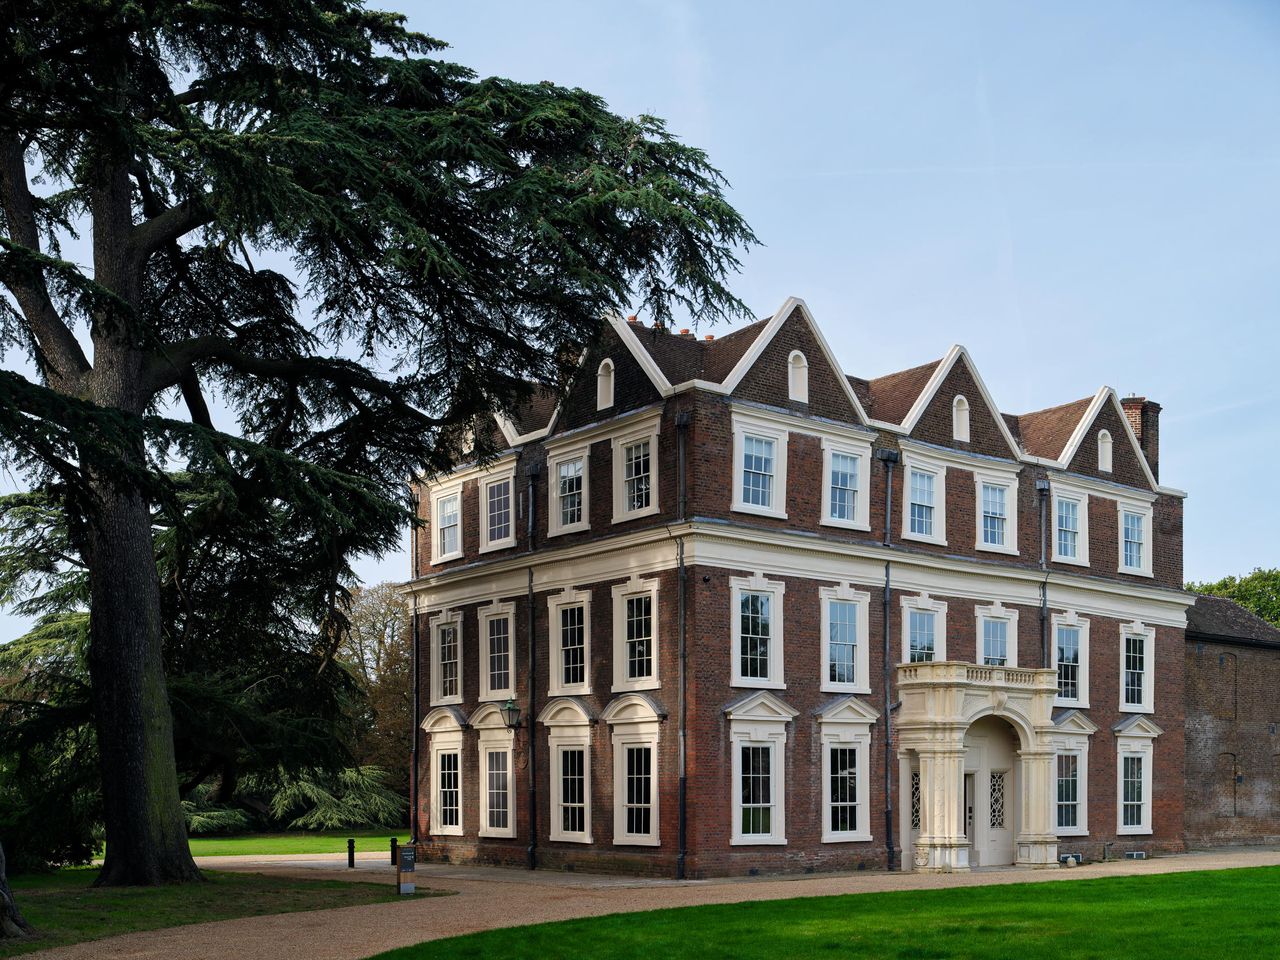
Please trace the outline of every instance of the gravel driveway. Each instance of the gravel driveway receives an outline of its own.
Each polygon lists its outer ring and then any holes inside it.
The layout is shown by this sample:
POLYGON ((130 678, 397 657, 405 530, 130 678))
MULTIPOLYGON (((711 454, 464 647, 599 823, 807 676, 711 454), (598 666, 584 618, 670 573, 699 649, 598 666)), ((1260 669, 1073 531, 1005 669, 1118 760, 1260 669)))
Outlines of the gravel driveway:
MULTIPOLYGON (((356 960, 398 947, 475 931, 547 921, 692 905, 868 892, 1034 882, 1066 882, 1087 878, 1280 865, 1280 850, 1237 850, 1091 865, 1070 869, 1034 871, 996 870, 947 875, 860 873, 683 882, 421 864, 417 873, 418 886, 454 891, 457 895, 307 912, 229 920, 131 934, 26 955, 33 958, 172 960, 356 960)), ((362 855, 355 875, 345 869, 345 861, 326 855, 307 857, 221 857, 200 859, 201 868, 331 879, 345 877, 394 882, 394 873, 382 855, 362 855)))

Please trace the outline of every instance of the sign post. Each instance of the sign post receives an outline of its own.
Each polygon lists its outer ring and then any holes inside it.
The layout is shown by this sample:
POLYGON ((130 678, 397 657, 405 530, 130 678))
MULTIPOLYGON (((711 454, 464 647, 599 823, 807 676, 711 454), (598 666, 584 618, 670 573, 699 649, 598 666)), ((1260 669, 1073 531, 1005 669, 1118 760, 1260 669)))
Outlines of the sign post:
POLYGON ((403 895, 415 894, 416 885, 412 876, 415 872, 416 862, 416 847, 411 844, 398 846, 396 860, 397 884, 399 893, 403 895))

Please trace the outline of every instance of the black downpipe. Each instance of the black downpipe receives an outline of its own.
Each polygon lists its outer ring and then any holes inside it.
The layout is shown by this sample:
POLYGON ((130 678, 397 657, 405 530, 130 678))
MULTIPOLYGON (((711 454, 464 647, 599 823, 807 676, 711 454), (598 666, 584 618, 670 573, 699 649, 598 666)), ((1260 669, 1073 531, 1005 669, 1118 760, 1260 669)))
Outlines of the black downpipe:
MULTIPOLYGON (((420 764, 420 630, 416 596, 412 606, 412 648, 413 662, 412 671, 413 725, 411 755, 412 760, 411 783, 412 807, 410 814, 410 844, 417 844, 419 828, 420 764)), ((416 525, 410 527, 411 579, 419 577, 418 562, 418 535, 416 525)), ((411 489, 410 494, 415 522, 418 517, 420 502, 417 493, 411 489)))
MULTIPOLYGON (((686 684, 686 606, 687 572, 685 562, 685 545, 683 536, 677 541, 678 571, 677 612, 678 616, 678 772, 678 851, 675 877, 680 881, 686 877, 687 835, 686 684)), ((691 419, 688 412, 682 412, 676 416, 678 464, 678 518, 682 523, 686 517, 687 496, 686 477, 686 446, 687 430, 691 419)))
POLYGON ((1044 668, 1049 668, 1051 664, 1049 640, 1049 619, 1047 595, 1047 586, 1049 575, 1047 563, 1047 506, 1049 490, 1048 480, 1039 479, 1036 483, 1036 488, 1039 495, 1040 533, 1040 568, 1045 574, 1040 586, 1040 617, 1042 658, 1041 663, 1044 668))
MULTIPOLYGON (((535 619, 533 570, 532 565, 527 569, 527 595, 526 599, 528 658, 527 665, 528 707, 526 717, 528 744, 528 806, 529 844, 527 850, 527 866, 529 870, 537 869, 537 830, 538 826, 536 744, 535 720, 536 716, 536 688, 535 619)), ((528 474, 527 495, 528 499, 527 526, 528 551, 532 552, 535 547, 535 516, 537 471, 536 466, 528 474)))
MULTIPOLYGON (((895 868, 892 789, 893 785, 892 772, 893 761, 891 712, 892 708, 890 685, 891 676, 890 663, 891 561, 886 559, 882 603, 882 676, 885 730, 884 735, 884 793, 886 860, 887 869, 892 872, 895 868)), ((886 467, 886 490, 883 546, 891 548, 892 508, 892 491, 894 467, 898 459, 897 451, 881 448, 876 454, 886 467)))

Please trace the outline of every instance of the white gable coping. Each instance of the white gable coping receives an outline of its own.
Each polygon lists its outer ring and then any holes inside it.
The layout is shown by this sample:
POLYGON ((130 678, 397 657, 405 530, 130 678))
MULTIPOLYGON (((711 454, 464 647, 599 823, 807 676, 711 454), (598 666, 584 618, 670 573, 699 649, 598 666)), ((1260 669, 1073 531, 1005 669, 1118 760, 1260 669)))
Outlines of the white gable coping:
POLYGON ((1143 471, 1145 478, 1152 489, 1160 489, 1157 482, 1115 390, 1108 386, 1103 386, 1097 393, 1070 437, 1060 457, 1060 461, 1064 469, 1068 468, 1103 406, 1110 400, 1123 425, 1125 433, 1143 471))
POLYGON ((903 432, 910 435, 937 394, 945 380, 957 362, 963 359, 989 412, 994 419, 1009 449, 1016 459, 1022 456, 1022 450, 1015 439, 965 347, 958 344, 952 346, 935 370, 906 416, 901 426, 903 432))

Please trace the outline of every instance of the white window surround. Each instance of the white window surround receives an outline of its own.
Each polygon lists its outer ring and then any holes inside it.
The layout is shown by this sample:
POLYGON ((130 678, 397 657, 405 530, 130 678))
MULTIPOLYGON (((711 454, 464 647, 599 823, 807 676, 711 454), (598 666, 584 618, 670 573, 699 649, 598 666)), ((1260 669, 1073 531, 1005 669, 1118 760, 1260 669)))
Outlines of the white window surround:
POLYGON ((445 610, 428 617, 428 635, 430 639, 430 705, 435 706, 459 704, 463 701, 464 668, 462 615, 460 610, 445 610), (441 627, 452 624, 456 631, 458 651, 458 671, 457 694, 446 697, 441 695, 440 654, 440 639, 441 627))
POLYGON ((1116 734, 1116 835, 1148 835, 1152 833, 1152 800, 1154 741, 1164 730, 1144 716, 1122 721, 1113 728, 1116 734), (1140 757, 1142 761, 1142 823, 1135 825, 1125 826, 1124 821, 1124 761, 1125 757, 1140 757))
POLYGON ((787 479, 787 454, 789 431, 768 419, 752 417, 735 411, 732 416, 733 430, 732 511, 786 519, 787 479), (746 503, 743 498, 743 480, 744 440, 749 436, 773 441, 773 469, 771 491, 771 504, 767 506, 746 503))
POLYGON ((976 633, 975 662, 981 666, 984 656, 984 621, 1002 621, 1006 623, 1006 667, 1018 668, 1018 628, 1019 610, 1006 607, 997 599, 992 606, 975 606, 976 633))
POLYGON ((498 708, 491 703, 479 708, 470 718, 469 726, 478 732, 478 773, 477 788, 479 795, 479 837, 516 837, 516 770, 514 762, 514 731, 507 728, 498 708), (490 827, 488 761, 490 753, 505 753, 507 758, 507 827, 490 827))
POLYGON ((1138 576, 1153 577, 1153 505, 1147 501, 1117 500, 1117 541, 1118 545, 1117 572, 1138 576), (1135 567, 1127 566, 1125 562, 1125 513, 1137 515, 1142 518, 1141 565, 1135 567))
POLYGON ((515 608, 513 603, 500 603, 495 600, 491 604, 477 608, 477 617, 479 637, 479 659, 478 668, 480 701, 503 701, 514 696, 516 659, 515 652, 515 608), (490 621, 506 618, 508 626, 508 685, 500 688, 490 687, 490 621))
POLYGON ((922 593, 917 596, 905 596, 901 598, 902 643, 900 664, 910 663, 910 610, 929 611, 934 612, 934 651, 933 662, 946 661, 947 603, 932 599, 928 594, 922 593))
POLYGON ((509 467, 482 478, 479 483, 480 542, 479 552, 483 553, 513 547, 516 543, 517 512, 515 474, 515 465, 513 460, 509 467), (508 484, 509 535, 496 540, 490 540, 489 489, 504 482, 508 484))
POLYGON ((611 359, 605 358, 599 366, 597 376, 597 411, 606 410, 614 405, 614 393, 615 367, 611 359))
POLYGON ((799 713, 769 691, 760 691, 733 703, 725 710, 730 724, 730 745, 732 757, 730 794, 731 810, 731 845, 786 845, 786 811, 785 752, 787 740, 787 724, 799 713), (769 834, 742 835, 741 753, 744 746, 766 746, 771 748, 770 761, 771 810, 769 834))
POLYGON ((456 721, 444 716, 444 711, 436 717, 429 716, 423 723, 430 737, 430 775, 431 780, 430 803, 430 834, 461 837, 466 814, 465 781, 462 764, 463 756, 463 736, 461 727, 456 721), (458 758, 458 805, 459 811, 458 824, 445 826, 441 821, 441 801, 440 780, 441 758, 442 754, 456 754, 458 758))
POLYGON ((966 398, 961 395, 956 395, 952 403, 953 426, 953 440, 961 442, 970 442, 970 406, 966 398))
POLYGON ((822 843, 870 841, 874 838, 871 830, 870 787, 871 727, 879 716, 877 712, 851 695, 824 708, 818 716, 822 754, 821 774, 822 778, 822 843), (850 831, 836 831, 832 829, 830 752, 833 747, 856 750, 856 773, 855 798, 858 813, 857 829, 850 831))
POLYGON ((567 588, 561 592, 548 596, 548 632, 550 669, 548 696, 555 697, 590 694, 592 665, 591 652, 591 601, 592 595, 590 590, 575 591, 567 588), (582 605, 583 612, 584 682, 568 684, 563 682, 561 623, 560 611, 564 608, 582 605))
POLYGON ((1111 473, 1113 469, 1113 442, 1110 432, 1104 429, 1097 434, 1097 459, 1099 472, 1111 473))
POLYGON ((548 730, 550 797, 550 840, 555 841, 585 843, 592 843, 591 786, 592 779, 591 760, 592 720, 578 703, 563 697, 550 700, 540 713, 537 722, 544 724, 548 730), (585 830, 580 832, 566 832, 563 827, 562 798, 561 756, 566 749, 582 749, 584 756, 584 782, 585 830))
POLYGON ((630 424, 626 431, 612 437, 612 455, 613 523, 618 523, 659 513, 659 438, 661 414, 657 413, 642 421, 630 424), (626 447, 648 440, 649 446, 649 506, 635 510, 627 510, 624 476, 626 447))
POLYGON ((784 664, 784 607, 786 586, 784 582, 768 580, 762 572, 750 577, 730 577, 731 659, 731 686, 770 689, 785 689, 784 664), (765 593, 770 595, 770 630, 768 646, 769 666, 767 678, 742 677, 741 668, 741 597, 743 593, 765 593))
POLYGON ((1089 567, 1089 502, 1090 494, 1087 489, 1057 480, 1051 480, 1050 531, 1052 558, 1053 562, 1089 567), (1065 556, 1059 552, 1058 519, 1058 504, 1060 500, 1074 501, 1077 505, 1078 530, 1077 541, 1077 557, 1065 556))
POLYGON ((591 444, 587 442, 547 448, 547 470, 548 514, 547 537, 590 530, 590 460, 591 444), (582 460, 581 487, 581 518, 577 523, 562 524, 559 488, 559 465, 577 459, 582 460))
POLYGON ((838 439, 824 436, 821 441, 823 454, 822 509, 820 525, 863 531, 870 531, 869 509, 871 498, 871 485, 872 447, 870 441, 838 439), (831 518, 831 494, 832 454, 841 454, 855 458, 857 462, 857 481, 853 517, 849 519, 831 518))
POLYGON ((802 352, 795 350, 790 353, 788 360, 788 400, 804 403, 808 403, 809 399, 808 370, 807 360, 802 352))
POLYGON ((1018 499, 1019 487, 1017 474, 1012 472, 986 472, 975 470, 974 475, 975 484, 976 550, 1015 556, 1019 555, 1018 544, 1018 499), (1005 491, 1004 505, 1005 510, 1004 541, 1003 545, 989 544, 984 541, 984 513, 983 486, 1002 487, 1005 491))
POLYGON ((612 652, 613 662, 613 681, 611 692, 636 691, 660 688, 659 673, 660 632, 659 579, 641 579, 634 576, 631 580, 612 586, 613 634, 612 652), (627 679, 627 598, 647 595, 650 599, 650 652, 652 667, 650 676, 643 678, 627 679))
POLYGON ((855 693, 870 694, 869 659, 870 638, 869 633, 869 621, 870 593, 856 590, 847 582, 836 586, 820 587, 819 592, 820 612, 820 689, 825 692, 855 693), (830 601, 850 602, 856 604, 854 673, 855 679, 853 683, 830 681, 830 601))
POLYGON ((1156 630, 1153 626, 1148 626, 1139 620, 1121 625, 1119 639, 1119 709, 1121 713, 1142 714, 1150 714, 1155 712, 1154 697, 1156 630), (1126 640, 1129 637, 1143 637, 1143 684, 1141 704, 1125 704, 1126 640))
POLYGON ((1048 738, 1055 755, 1051 794, 1053 805, 1052 822, 1057 836, 1088 836, 1088 776, 1089 764, 1088 759, 1090 738, 1099 728, 1078 710, 1073 709, 1054 718, 1055 725, 1048 738), (1057 755, 1074 755, 1077 759, 1076 777, 1077 783, 1077 824, 1073 827, 1058 826, 1057 811, 1057 755))
POLYGON ((902 520, 901 539, 946 546, 946 536, 946 481, 947 467, 945 463, 904 450, 902 460, 902 520), (913 471, 934 476, 933 495, 932 534, 911 533, 911 480, 913 471))
POLYGON ((1077 688, 1079 696, 1075 699, 1065 699, 1055 694, 1054 706, 1089 709, 1089 619, 1081 618, 1073 609, 1051 615, 1050 655, 1052 668, 1056 671, 1058 666, 1058 649, 1057 636, 1059 627, 1076 628, 1079 636, 1079 660, 1077 688))
POLYGON ((610 727, 614 758, 613 783, 613 805, 614 815, 613 842, 615 846, 660 846, 659 742, 662 718, 656 712, 646 697, 632 694, 612 700, 601 716, 610 727), (646 834, 628 833, 627 828, 627 749, 629 747, 648 747, 650 751, 650 809, 651 831, 646 834))
POLYGON ((463 495, 464 487, 463 482, 455 482, 435 488, 431 494, 431 561, 433 565, 464 556, 464 520, 463 515, 464 499, 463 495), (458 528, 457 549, 446 552, 441 550, 440 527, 439 529, 440 509, 441 502, 456 495, 458 502, 458 528))

